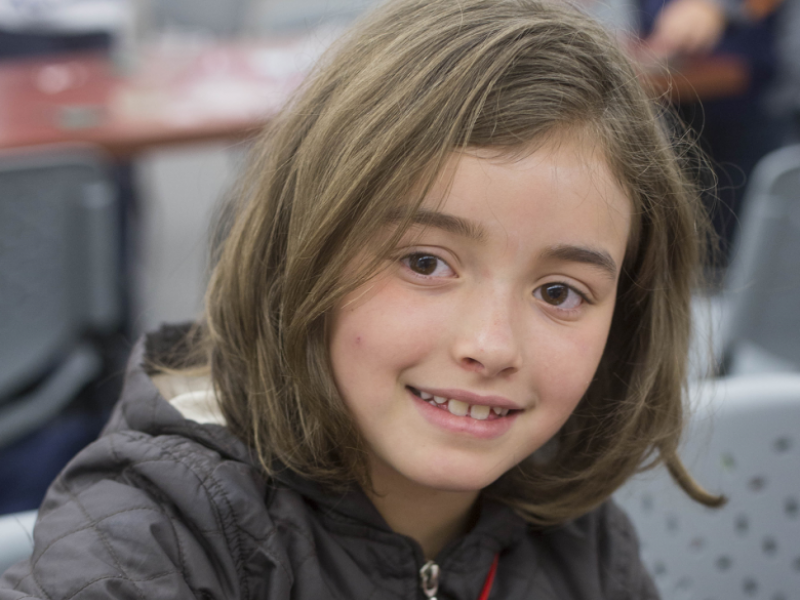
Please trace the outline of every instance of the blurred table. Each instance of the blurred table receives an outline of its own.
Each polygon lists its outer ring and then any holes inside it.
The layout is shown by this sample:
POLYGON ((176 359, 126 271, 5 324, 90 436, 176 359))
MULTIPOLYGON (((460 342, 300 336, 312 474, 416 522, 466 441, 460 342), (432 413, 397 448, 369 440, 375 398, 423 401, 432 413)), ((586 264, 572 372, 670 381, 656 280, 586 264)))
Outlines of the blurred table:
MULTIPOLYGON (((0 63, 0 150, 64 142, 88 142, 102 147, 113 156, 123 160, 149 148, 179 143, 241 138, 254 134, 282 105, 329 42, 339 32, 318 32, 299 38, 252 43, 220 44, 174 40, 147 47, 132 68, 121 69, 102 54, 75 54, 0 63)), ((648 69, 644 75, 658 94, 668 89, 672 97, 705 99, 738 93, 747 86, 748 73, 738 61, 720 56, 685 63, 670 71, 662 67, 648 69)))
POLYGON ((286 100, 324 48, 324 36, 317 35, 279 41, 250 43, 166 42, 146 48, 133 67, 121 69, 104 54, 89 53, 0 62, 0 150, 65 142, 86 142, 99 145, 116 158, 125 159, 151 147, 196 141, 239 138, 253 134, 286 100))

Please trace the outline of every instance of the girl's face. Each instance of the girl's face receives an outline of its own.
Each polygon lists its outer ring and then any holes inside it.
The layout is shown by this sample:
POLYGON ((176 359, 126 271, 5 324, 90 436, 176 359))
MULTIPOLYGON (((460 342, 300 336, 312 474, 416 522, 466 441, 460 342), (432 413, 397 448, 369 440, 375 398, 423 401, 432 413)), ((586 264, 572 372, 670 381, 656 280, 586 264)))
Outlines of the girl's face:
POLYGON ((551 439, 571 414, 593 378, 605 346, 615 304, 617 284, 630 229, 631 202, 616 183, 595 145, 569 138, 544 146, 522 159, 499 158, 483 150, 455 155, 423 204, 416 223, 399 244, 390 267, 343 299, 331 321, 330 352, 335 382, 369 447, 372 475, 438 490, 475 492, 488 485, 551 439))

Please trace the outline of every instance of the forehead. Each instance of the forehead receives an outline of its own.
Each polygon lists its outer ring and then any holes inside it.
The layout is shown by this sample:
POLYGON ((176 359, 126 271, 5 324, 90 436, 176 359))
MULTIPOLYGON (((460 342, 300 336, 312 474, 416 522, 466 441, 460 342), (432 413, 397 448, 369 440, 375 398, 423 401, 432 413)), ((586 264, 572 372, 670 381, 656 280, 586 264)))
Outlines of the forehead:
MULTIPOLYGON (((626 245, 632 220, 632 202, 613 175, 598 144, 579 136, 568 136, 547 141, 525 152, 513 155, 493 149, 475 148, 452 154, 423 201, 422 210, 460 216, 471 225, 471 237, 477 240, 486 238, 492 233, 508 239, 535 236, 544 243, 611 242, 626 245)), ((437 225, 434 221, 425 224, 437 225)))

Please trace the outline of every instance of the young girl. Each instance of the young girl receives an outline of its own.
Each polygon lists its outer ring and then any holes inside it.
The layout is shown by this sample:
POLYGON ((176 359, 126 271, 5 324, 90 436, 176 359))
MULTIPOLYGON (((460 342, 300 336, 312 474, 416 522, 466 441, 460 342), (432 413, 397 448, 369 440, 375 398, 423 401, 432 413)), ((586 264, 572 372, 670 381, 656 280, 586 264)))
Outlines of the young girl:
POLYGON ((327 57, 258 143, 248 184, 213 273, 204 321, 192 328, 167 328, 136 346, 122 399, 103 436, 74 460, 54 484, 40 510, 32 559, 10 570, 0 587, 0 600, 38 598, 395 599, 650 598, 656 593, 640 563, 632 526, 608 498, 638 468, 664 461, 683 489, 700 502, 715 502, 689 478, 676 455, 689 330, 689 299, 704 226, 692 184, 628 62, 598 25, 565 5, 534 0, 399 0, 362 21, 327 57))

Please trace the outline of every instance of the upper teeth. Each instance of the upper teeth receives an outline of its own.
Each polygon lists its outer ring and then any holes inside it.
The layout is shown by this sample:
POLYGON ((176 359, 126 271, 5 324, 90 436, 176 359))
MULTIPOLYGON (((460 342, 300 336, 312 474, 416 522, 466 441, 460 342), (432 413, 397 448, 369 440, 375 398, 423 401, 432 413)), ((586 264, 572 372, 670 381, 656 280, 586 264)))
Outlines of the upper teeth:
POLYGON ((491 410, 490 407, 483 405, 474 405, 470 407, 470 415, 471 417, 479 420, 483 420, 487 419, 491 410))
POLYGON ((468 415, 477 420, 483 420, 487 419, 491 411, 500 416, 505 416, 509 413, 509 408, 491 407, 484 405, 470 405, 466 402, 433 395, 429 393, 420 391, 419 396, 424 400, 435 406, 445 404, 450 413, 459 416, 466 416, 468 415))

